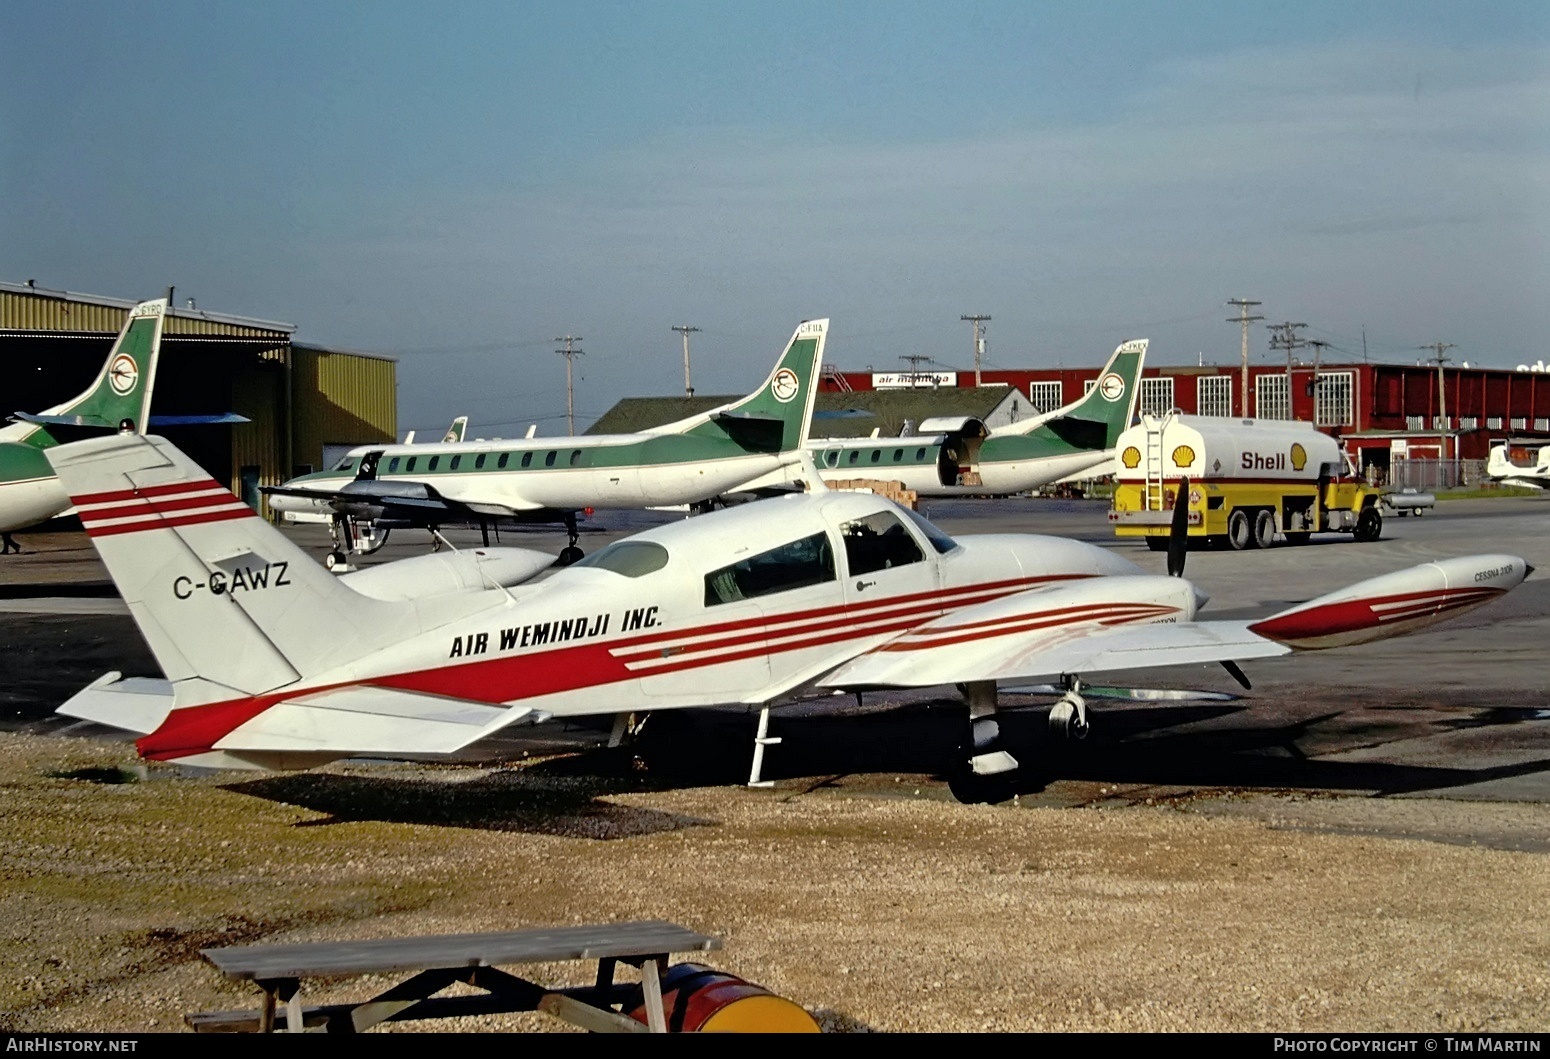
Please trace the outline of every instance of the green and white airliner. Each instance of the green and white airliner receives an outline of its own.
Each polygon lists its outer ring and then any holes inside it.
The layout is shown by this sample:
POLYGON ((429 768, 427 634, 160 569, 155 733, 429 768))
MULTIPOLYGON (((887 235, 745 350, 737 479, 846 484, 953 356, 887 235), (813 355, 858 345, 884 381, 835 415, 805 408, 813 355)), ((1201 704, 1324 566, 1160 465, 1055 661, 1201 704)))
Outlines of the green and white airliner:
POLYGON ((43 451, 62 442, 67 431, 78 432, 80 428, 103 430, 139 430, 146 424, 168 300, 158 299, 133 306, 98 376, 87 390, 73 399, 36 414, 16 412, 12 423, 0 429, 0 531, 11 532, 66 514, 72 505, 43 451))
MULTIPOLYGON (((344 557, 340 528, 434 527, 447 524, 498 525, 502 522, 565 522, 573 538, 563 560, 577 559, 575 512, 586 509, 667 507, 703 503, 756 480, 764 484, 784 477, 795 483, 810 477, 805 451, 828 319, 802 322, 764 384, 745 398, 679 421, 630 434, 362 446, 351 450, 332 470, 305 475, 266 490, 273 511, 331 517, 339 550, 329 557, 335 567, 344 557)), ((353 551, 371 550, 352 538, 353 551)))

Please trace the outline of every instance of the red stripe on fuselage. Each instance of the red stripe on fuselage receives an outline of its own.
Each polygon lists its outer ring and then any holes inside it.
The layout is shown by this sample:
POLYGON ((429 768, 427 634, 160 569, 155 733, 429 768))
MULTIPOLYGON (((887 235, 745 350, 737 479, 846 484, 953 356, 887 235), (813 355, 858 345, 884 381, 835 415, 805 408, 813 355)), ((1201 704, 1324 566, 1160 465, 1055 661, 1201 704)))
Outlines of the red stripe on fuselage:
POLYGON ((1010 579, 978 585, 933 590, 858 604, 844 604, 791 613, 767 615, 682 629, 656 631, 639 636, 388 675, 342 684, 287 688, 282 692, 173 710, 158 729, 136 741, 141 755, 154 760, 168 760, 204 752, 246 722, 279 702, 353 684, 405 690, 497 704, 737 661, 766 654, 776 656, 813 647, 913 628, 933 613, 940 614, 945 600, 955 607, 971 605, 1047 583, 1087 578, 1086 573, 1010 579), (717 641, 666 649, 696 655, 637 675, 621 656, 639 648, 695 637, 723 637, 717 641), (742 646, 743 650, 707 657, 701 652, 717 646, 742 646), (765 643, 770 636, 803 636, 770 650, 765 643), (855 629, 857 617, 882 624, 855 629))

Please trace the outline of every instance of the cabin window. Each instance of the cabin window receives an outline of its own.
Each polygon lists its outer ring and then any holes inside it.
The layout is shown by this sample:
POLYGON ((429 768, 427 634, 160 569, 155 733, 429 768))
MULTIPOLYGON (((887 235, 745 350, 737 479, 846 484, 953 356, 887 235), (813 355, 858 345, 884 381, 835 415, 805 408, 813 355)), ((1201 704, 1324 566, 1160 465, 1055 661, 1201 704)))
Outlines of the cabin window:
POLYGON ((836 580, 832 546, 827 533, 820 532, 748 558, 715 571, 705 576, 705 606, 710 606, 777 593, 836 580))
POLYGON ((461 455, 459 454, 451 457, 449 468, 451 470, 457 470, 459 467, 461 459, 461 455))
POLYGON ((665 548, 653 542, 633 541, 618 541, 572 564, 576 567, 589 567, 607 570, 629 577, 640 577, 660 569, 668 562, 669 555, 665 548))
POLYGON ((507 468, 511 454, 508 452, 504 452, 499 455, 497 462, 497 468, 502 470, 507 468))
POLYGON ((903 458, 903 449, 895 449, 893 455, 893 463, 900 463, 903 458))
POLYGON ((849 574, 855 576, 922 561, 924 554, 899 517, 891 511, 879 511, 866 517, 844 523, 840 529, 845 544, 849 574))
POLYGON ((396 473, 400 464, 400 457, 393 457, 389 459, 388 473, 396 473))
POLYGON ((852 450, 849 454, 848 461, 851 465, 857 463, 860 455, 859 450, 852 450))
POLYGON ((926 448, 918 448, 915 455, 916 461, 924 461, 926 457, 926 448))
POLYGON ((873 464, 880 462, 881 454, 881 450, 874 449, 871 453, 870 459, 873 464))
POLYGON ((581 450, 573 450, 570 455, 569 462, 570 466, 574 467, 579 465, 581 456, 582 455, 581 450))
POLYGON ((412 456, 407 459, 405 468, 406 472, 412 472, 415 470, 417 462, 417 457, 412 456))
POLYGON ((482 470, 486 464, 487 455, 482 453, 477 455, 474 463, 475 470, 482 470))
POLYGON ((430 457, 428 461, 427 468, 428 471, 433 471, 437 470, 440 458, 439 454, 430 457))
POLYGON ((532 452, 524 452, 520 464, 522 468, 527 468, 531 466, 533 454, 532 452))
POLYGON ((545 467, 551 467, 555 465, 557 458, 557 451, 551 450, 546 455, 544 463, 545 467))
POLYGON ((830 450, 824 453, 824 461, 825 465, 831 468, 836 467, 839 462, 840 453, 836 450, 830 450))

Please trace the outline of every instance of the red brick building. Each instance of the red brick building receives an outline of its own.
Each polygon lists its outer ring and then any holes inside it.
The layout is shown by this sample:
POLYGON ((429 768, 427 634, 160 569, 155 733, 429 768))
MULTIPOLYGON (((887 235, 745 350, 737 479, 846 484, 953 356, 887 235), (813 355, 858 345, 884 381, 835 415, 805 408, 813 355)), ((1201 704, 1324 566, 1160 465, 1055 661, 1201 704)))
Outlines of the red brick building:
MULTIPOLYGON (((1387 473, 1392 460, 1485 461, 1492 441, 1550 439, 1550 372, 1543 370, 1507 370, 1444 365, 1431 365, 1293 363, 1289 374, 1286 365, 1252 365, 1248 368, 1247 407, 1243 404, 1242 366, 1145 367, 1139 405, 1142 412, 1161 413, 1174 409, 1191 414, 1307 420, 1340 439, 1359 467, 1387 473)), ((983 385, 1016 387, 1040 411, 1073 401, 1094 383, 1099 369, 982 370, 983 385)), ((824 374, 823 391, 867 390, 905 386, 974 387, 974 372, 874 373, 831 369, 824 374)))

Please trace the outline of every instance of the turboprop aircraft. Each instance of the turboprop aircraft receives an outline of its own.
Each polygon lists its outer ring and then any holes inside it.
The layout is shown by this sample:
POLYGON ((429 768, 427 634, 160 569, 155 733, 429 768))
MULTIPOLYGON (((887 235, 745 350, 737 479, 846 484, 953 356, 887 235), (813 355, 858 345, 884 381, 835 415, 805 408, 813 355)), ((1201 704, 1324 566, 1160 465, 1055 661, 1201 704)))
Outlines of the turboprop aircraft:
POLYGON ((133 307, 92 386, 77 397, 37 414, 15 413, 14 422, 0 429, 0 531, 8 532, 34 525, 66 513, 71 505, 65 488, 58 482, 43 452, 61 441, 69 431, 137 429, 145 425, 153 388, 167 299, 143 302, 133 307))
POLYGON ((997 725, 998 686, 1056 678, 1065 692, 1049 715, 1056 733, 1081 737, 1091 721, 1081 690, 1084 673, 1218 661, 1241 680, 1238 661, 1370 641, 1412 631, 1499 598, 1531 572, 1523 559, 1506 554, 1447 559, 1371 579, 1255 621, 1196 621, 1205 596, 1182 577, 1190 490, 1180 487, 1166 576, 1147 574, 1113 551, 1069 539, 1013 534, 953 537, 876 495, 818 490, 718 510, 620 539, 573 565, 552 569, 547 554, 513 548, 425 554, 339 577, 328 572, 163 439, 125 434, 47 450, 92 540, 165 675, 165 680, 100 678, 60 707, 59 713, 143 733, 137 747, 147 759, 218 768, 302 769, 344 756, 449 754, 518 722, 724 704, 767 706, 807 692, 959 685, 967 702, 964 747, 952 790, 966 801, 1004 797, 1021 764, 997 725))
POLYGON ((822 477, 828 482, 866 477, 898 481, 921 497, 1005 495, 1036 489, 1099 468, 1113 458, 1118 435, 1132 424, 1148 340, 1134 340, 1121 343, 1104 366, 1095 385, 1082 398, 1018 423, 993 428, 983 439, 931 434, 932 419, 921 423, 922 436, 850 439, 816 439, 808 444, 822 477))
POLYGON ((1493 481, 1503 485, 1542 489, 1550 485, 1550 442, 1538 448, 1536 462, 1530 466, 1522 466, 1511 461, 1509 454, 1509 446, 1504 443, 1491 446, 1486 472, 1493 481))
MULTIPOLYGON (((703 503, 749 481, 799 480, 828 320, 802 322, 762 387, 739 401, 672 423, 631 434, 361 447, 351 451, 333 470, 306 475, 264 490, 274 511, 327 512, 333 516, 336 548, 329 565, 344 563, 346 539, 358 551, 372 550, 355 531, 363 523, 378 529, 470 524, 485 530, 504 522, 564 522, 571 539, 560 560, 567 563, 580 558, 575 512, 591 508, 647 508, 703 503)), ((378 547, 386 534, 375 533, 372 539, 378 547)))

